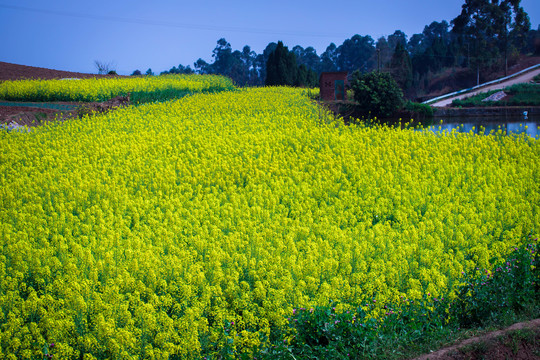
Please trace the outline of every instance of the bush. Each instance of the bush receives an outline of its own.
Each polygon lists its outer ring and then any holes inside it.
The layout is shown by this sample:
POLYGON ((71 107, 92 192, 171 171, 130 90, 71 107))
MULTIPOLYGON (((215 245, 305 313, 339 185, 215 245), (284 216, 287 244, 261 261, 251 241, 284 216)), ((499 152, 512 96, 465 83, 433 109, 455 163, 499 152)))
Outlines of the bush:
POLYGON ((352 76, 351 87, 354 92, 354 99, 364 111, 376 116, 386 117, 390 116, 401 107, 404 101, 402 91, 399 86, 389 73, 373 72, 366 74, 362 74, 357 70, 352 76))
POLYGON ((404 110, 408 111, 414 114, 417 114, 424 117, 433 117, 434 113, 434 111, 432 107, 426 104, 412 102, 408 100, 404 107, 404 110))

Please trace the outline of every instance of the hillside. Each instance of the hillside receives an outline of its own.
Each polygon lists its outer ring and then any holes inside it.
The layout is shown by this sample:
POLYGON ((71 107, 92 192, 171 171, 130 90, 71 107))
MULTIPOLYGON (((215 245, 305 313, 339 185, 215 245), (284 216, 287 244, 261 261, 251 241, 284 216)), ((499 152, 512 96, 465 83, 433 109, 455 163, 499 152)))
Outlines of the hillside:
MULTIPOLYGON (((428 84, 424 95, 419 95, 417 99, 420 102, 439 96, 456 91, 472 87, 476 85, 476 71, 463 68, 453 69, 449 68, 438 74, 434 74, 428 84)), ((516 73, 524 69, 540 63, 540 56, 520 56, 515 63, 508 67, 508 75, 516 73)), ((489 74, 481 73, 480 82, 483 83, 500 78, 505 76, 504 69, 496 69, 489 74)))
POLYGON ((103 75, 56 70, 38 67, 28 66, 4 62, 0 62, 0 81, 11 80, 16 80, 32 78, 35 79, 49 79, 72 78, 80 78, 103 77, 110 77, 110 75, 103 75))

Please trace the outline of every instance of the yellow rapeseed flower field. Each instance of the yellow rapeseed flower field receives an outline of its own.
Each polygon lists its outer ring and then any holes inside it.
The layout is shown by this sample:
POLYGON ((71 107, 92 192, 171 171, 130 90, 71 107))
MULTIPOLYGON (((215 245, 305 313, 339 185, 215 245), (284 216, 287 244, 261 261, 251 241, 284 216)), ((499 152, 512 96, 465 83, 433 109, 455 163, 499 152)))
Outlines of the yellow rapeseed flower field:
POLYGON ((166 75, 164 76, 124 77, 79 79, 75 80, 21 80, 0 82, 0 99, 22 101, 80 101, 87 102, 107 100, 122 95, 135 92, 156 93, 165 91, 180 92, 188 91, 193 92, 198 92, 220 90, 230 90, 234 88, 231 79, 222 76, 210 75, 203 76, 195 75, 166 75))
MULTIPOLYGON (((191 96, 176 101, 123 108, 110 113, 34 129, 29 132, 0 132, 0 358, 31 359, 42 356, 44 345, 54 343, 55 359, 140 359, 199 358, 226 345, 238 353, 250 354, 266 341, 273 329, 286 327, 292 309, 336 302, 341 310, 368 302, 382 306, 403 296, 414 300, 426 293, 447 295, 456 285, 461 272, 489 265, 507 255, 510 246, 519 245, 527 233, 538 234, 540 223, 540 142, 527 137, 422 132, 381 127, 344 126, 316 105, 301 90, 288 88, 262 88, 191 96)), ((376 307, 371 316, 382 316, 376 307)))

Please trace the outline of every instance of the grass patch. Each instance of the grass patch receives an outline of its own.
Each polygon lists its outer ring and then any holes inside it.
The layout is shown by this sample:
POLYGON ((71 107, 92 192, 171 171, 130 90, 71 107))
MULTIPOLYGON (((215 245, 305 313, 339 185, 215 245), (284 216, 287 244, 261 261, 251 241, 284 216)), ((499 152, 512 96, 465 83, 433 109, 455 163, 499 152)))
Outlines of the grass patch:
POLYGON ((490 91, 488 92, 475 95, 468 98, 455 100, 452 102, 452 106, 459 107, 481 107, 504 106, 540 106, 540 86, 535 84, 517 84, 502 90, 508 95, 500 101, 482 101, 494 93, 501 91, 499 90, 490 91))
POLYGON ((198 93, 217 93, 221 91, 230 91, 234 89, 218 87, 211 87, 207 89, 202 91, 182 90, 171 88, 164 89, 151 92, 143 91, 135 91, 130 94, 130 102, 135 105, 147 103, 162 102, 181 98, 198 93))

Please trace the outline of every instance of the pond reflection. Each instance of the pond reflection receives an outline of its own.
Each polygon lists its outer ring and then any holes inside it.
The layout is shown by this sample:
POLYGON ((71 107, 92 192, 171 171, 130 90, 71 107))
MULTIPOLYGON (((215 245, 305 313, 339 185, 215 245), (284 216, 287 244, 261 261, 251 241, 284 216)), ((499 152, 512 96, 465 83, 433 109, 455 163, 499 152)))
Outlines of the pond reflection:
POLYGON ((532 116, 510 117, 500 116, 502 117, 454 117, 442 118, 438 117, 433 119, 433 125, 425 127, 422 131, 431 131, 435 132, 444 131, 451 132, 452 130, 463 133, 467 133, 472 132, 478 134, 488 135, 501 130, 503 134, 507 135, 514 134, 526 134, 533 138, 540 139, 540 116, 530 117, 532 116))

